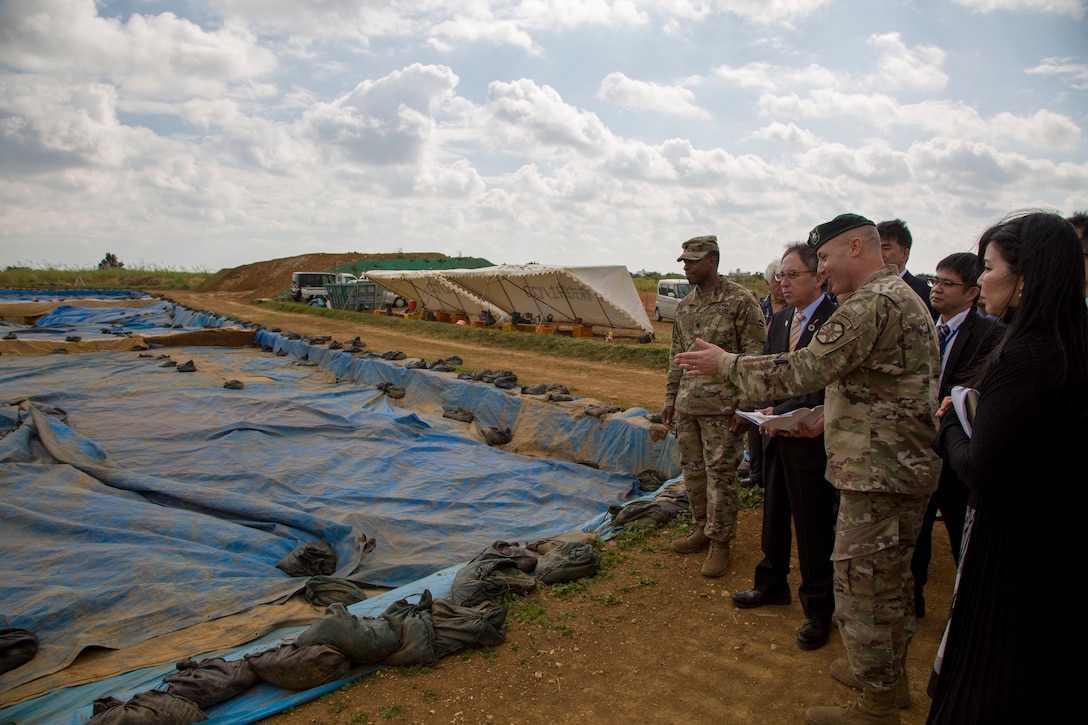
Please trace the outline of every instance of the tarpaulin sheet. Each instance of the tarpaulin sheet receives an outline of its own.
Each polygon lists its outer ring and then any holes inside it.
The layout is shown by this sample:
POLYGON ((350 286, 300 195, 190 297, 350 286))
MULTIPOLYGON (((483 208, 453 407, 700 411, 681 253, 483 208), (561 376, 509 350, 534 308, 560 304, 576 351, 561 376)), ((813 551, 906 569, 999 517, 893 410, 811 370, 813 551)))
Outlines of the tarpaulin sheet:
MULTIPOLYGON (((7 625, 35 631, 43 644, 33 662, 0 676, 0 693, 67 664, 85 646, 123 647, 146 638, 284 597, 303 586, 274 566, 300 544, 324 539, 337 551, 337 574, 384 586, 402 585, 471 558, 493 540, 528 540, 574 528, 634 494, 636 472, 673 458, 667 442, 651 440, 643 426, 587 418, 560 406, 541 405, 557 427, 574 421, 620 443, 607 457, 611 473, 572 463, 515 455, 477 442, 480 425, 518 428, 523 399, 489 385, 460 381, 450 374, 408 369, 261 331, 259 341, 291 352, 286 358, 249 349, 166 348, 176 361, 194 359, 198 372, 185 374, 134 352, 0 359, 0 402, 9 403, 0 415, 0 596, 7 625), (468 425, 441 418, 440 407, 451 404, 474 411, 478 422, 468 425), (397 408, 372 385, 383 380, 405 386, 406 395, 397 408), (245 380, 245 390, 223 389, 227 379, 245 380)), ((223 325, 224 320, 180 308, 164 309, 158 325, 223 325)), ((50 321, 59 325, 100 324, 93 314, 73 311, 50 321)))

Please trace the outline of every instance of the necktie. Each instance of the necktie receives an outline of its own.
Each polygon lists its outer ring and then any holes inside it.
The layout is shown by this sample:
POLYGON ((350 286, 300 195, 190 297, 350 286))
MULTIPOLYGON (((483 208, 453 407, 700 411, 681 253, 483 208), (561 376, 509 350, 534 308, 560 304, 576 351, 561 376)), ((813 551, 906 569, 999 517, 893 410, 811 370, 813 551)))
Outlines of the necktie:
POLYGON ((805 316, 802 310, 796 310, 794 315, 790 332, 789 343, 789 351, 793 352, 796 348, 803 327, 803 323, 805 316))
POLYGON ((937 331, 940 350, 942 354, 943 354, 947 341, 951 333, 950 327, 947 325, 942 323, 937 325, 937 331))

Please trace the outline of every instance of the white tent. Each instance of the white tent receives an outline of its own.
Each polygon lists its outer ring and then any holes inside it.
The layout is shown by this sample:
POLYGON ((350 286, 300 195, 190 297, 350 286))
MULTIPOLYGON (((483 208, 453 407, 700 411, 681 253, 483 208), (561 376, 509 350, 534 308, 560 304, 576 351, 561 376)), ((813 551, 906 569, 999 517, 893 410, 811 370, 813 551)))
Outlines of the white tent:
POLYGON ((442 276, 448 272, 462 270, 370 270, 364 274, 371 281, 407 300, 417 300, 424 309, 434 312, 441 312, 474 316, 482 309, 490 309, 493 314, 499 314, 499 310, 464 288, 453 284, 442 276))
POLYGON ((636 329, 651 333, 653 329, 627 268, 621 266, 572 267, 540 265, 508 265, 471 269, 449 270, 438 272, 445 278, 503 311, 529 313, 557 323, 592 325, 617 329, 636 329))

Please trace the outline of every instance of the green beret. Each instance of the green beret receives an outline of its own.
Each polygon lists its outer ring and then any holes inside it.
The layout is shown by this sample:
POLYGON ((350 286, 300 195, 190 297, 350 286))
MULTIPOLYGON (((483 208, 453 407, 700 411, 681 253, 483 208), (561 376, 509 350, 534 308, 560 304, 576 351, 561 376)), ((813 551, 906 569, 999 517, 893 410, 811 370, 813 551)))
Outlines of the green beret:
POLYGON ((716 235, 704 235, 695 237, 683 243, 683 251, 677 261, 689 260, 696 261, 701 259, 711 252, 718 253, 719 251, 716 235))
POLYGON ((819 225, 812 229, 808 237, 808 245, 817 250, 821 245, 843 233, 861 226, 875 226, 874 222, 862 216, 852 213, 844 213, 827 222, 819 225))

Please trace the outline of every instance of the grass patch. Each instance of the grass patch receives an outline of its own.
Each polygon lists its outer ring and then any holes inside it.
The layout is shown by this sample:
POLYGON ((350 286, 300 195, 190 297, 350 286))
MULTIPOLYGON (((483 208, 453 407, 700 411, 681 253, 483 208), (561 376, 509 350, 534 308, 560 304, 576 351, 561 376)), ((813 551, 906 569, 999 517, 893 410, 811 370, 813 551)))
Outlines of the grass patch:
POLYGON ((0 287, 23 289, 159 289, 192 290, 204 283, 212 274, 206 269, 184 270, 151 265, 146 266, 104 269, 79 269, 60 266, 47 266, 37 269, 26 266, 9 266, 0 271, 0 287))

